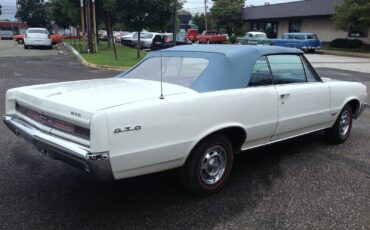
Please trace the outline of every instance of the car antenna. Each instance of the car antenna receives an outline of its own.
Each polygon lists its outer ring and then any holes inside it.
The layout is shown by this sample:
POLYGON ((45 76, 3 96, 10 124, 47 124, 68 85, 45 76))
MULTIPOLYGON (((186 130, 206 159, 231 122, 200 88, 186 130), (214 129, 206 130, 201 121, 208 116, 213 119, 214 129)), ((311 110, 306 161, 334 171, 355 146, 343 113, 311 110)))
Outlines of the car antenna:
POLYGON ((160 85, 161 83, 160 89, 161 93, 160 94, 160 99, 162 100, 164 99, 163 92, 163 75, 162 60, 162 53, 160 50, 160 78, 161 76, 160 85))

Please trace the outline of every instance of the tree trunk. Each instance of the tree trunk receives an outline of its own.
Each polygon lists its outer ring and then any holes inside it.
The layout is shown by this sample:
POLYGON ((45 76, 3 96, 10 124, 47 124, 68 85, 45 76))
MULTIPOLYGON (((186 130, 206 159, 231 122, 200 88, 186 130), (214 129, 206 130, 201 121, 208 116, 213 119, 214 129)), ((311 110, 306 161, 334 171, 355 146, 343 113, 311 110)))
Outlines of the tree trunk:
POLYGON ((141 34, 141 30, 139 27, 138 34, 137 51, 137 59, 140 59, 140 48, 141 44, 140 46, 141 38, 140 40, 141 34))
POLYGON ((112 44, 115 58, 115 60, 118 60, 118 58, 115 44, 112 30, 111 23, 111 17, 109 13, 108 14, 108 29, 109 27, 108 40, 110 42, 107 42, 112 44))

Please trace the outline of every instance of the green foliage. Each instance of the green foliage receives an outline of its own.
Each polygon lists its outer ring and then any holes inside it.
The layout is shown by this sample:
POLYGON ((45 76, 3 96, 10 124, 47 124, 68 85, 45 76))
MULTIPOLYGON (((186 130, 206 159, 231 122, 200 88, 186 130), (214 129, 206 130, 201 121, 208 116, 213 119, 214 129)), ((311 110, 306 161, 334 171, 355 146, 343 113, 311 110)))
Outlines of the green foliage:
POLYGON ((363 44, 364 43, 360 40, 356 39, 334 39, 330 44, 331 47, 340 48, 351 48, 349 49, 357 48, 361 47, 363 44))
POLYGON ((176 0, 171 1, 165 0, 104 0, 104 6, 108 11, 112 12, 112 15, 118 20, 116 21, 122 22, 127 26, 129 30, 136 31, 140 31, 143 29, 147 29, 155 31, 165 31, 169 21, 171 21, 174 10, 179 10, 182 6, 182 1, 176 0))
POLYGON ((56 24, 62 27, 66 28, 69 26, 75 26, 80 24, 80 2, 76 0, 52 0, 49 2, 50 16, 51 20, 55 21, 56 24))
MULTIPOLYGON (((198 26, 198 30, 200 34, 201 33, 205 30, 205 14, 203 13, 201 14, 197 13, 193 18, 192 20, 194 24, 198 26)), ((211 13, 207 13, 207 24, 208 30, 215 29, 215 26, 214 21, 211 15, 211 13)))
POLYGON ((18 0, 19 8, 16 14, 16 17, 27 23, 30 27, 46 27, 48 24, 48 19, 46 7, 46 3, 42 0, 18 0))
POLYGON ((212 17, 214 18, 217 29, 218 30, 222 28, 225 28, 228 34, 231 35, 231 34, 239 32, 239 28, 241 28, 243 22, 242 19, 242 12, 245 2, 244 0, 218 0, 216 1, 215 1, 214 5, 211 9, 212 17))
POLYGON ((343 4, 335 6, 336 14, 334 17, 334 21, 336 28, 346 31, 363 31, 367 32, 370 26, 370 0, 344 0, 343 4))
MULTIPOLYGON (((117 46, 118 60, 115 60, 114 55, 112 55, 112 49, 107 47, 107 41, 101 41, 98 47, 99 52, 97 54, 93 54, 81 53, 84 59, 93 64, 110 66, 119 67, 130 67, 136 64, 136 63, 142 59, 136 57, 136 49, 124 46, 117 46)), ((76 51, 77 50, 81 49, 81 45, 77 39, 77 43, 74 43, 72 39, 68 39, 64 41, 75 47, 76 51)), ((145 51, 141 51, 141 56, 144 57, 148 53, 145 51)))
POLYGON ((236 34, 235 36, 235 34, 231 36, 230 39, 230 43, 235 44, 236 43, 236 39, 239 37, 243 37, 245 35, 243 34, 236 34))

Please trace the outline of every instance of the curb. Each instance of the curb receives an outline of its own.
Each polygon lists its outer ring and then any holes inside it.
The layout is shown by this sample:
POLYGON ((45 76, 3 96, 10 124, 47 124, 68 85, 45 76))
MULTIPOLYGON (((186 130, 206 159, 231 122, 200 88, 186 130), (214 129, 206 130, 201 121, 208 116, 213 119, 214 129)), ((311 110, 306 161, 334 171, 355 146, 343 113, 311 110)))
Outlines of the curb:
POLYGON ((342 51, 323 50, 322 49, 316 52, 319 54, 323 54, 330 55, 340 56, 353 57, 366 58, 370 58, 370 52, 369 54, 363 53, 348 52, 342 51))
POLYGON ((67 48, 79 61, 81 64, 87 67, 103 70, 109 70, 113 71, 122 72, 126 71, 130 68, 128 67, 115 67, 104 65, 100 65, 91 63, 85 60, 77 50, 66 42, 63 42, 63 46, 67 48))

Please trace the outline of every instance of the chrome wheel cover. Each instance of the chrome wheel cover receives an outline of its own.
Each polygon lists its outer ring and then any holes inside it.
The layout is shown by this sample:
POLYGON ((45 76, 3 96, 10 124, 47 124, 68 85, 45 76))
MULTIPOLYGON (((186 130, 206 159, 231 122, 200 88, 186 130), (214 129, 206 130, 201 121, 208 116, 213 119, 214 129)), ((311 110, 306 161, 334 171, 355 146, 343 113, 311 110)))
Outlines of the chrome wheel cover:
POLYGON ((199 167, 200 177, 201 181, 205 184, 209 185, 213 185, 219 182, 220 180, 224 175, 226 171, 227 163, 228 161, 227 152, 223 146, 217 145, 208 149, 205 154, 201 157, 200 168, 199 167))
POLYGON ((349 112, 350 111, 346 111, 348 110, 344 111, 340 117, 339 124, 339 129, 340 135, 344 136, 347 135, 348 132, 350 128, 351 120, 351 116, 349 112))

